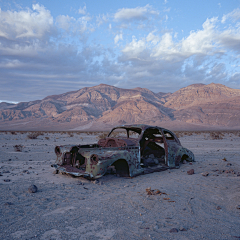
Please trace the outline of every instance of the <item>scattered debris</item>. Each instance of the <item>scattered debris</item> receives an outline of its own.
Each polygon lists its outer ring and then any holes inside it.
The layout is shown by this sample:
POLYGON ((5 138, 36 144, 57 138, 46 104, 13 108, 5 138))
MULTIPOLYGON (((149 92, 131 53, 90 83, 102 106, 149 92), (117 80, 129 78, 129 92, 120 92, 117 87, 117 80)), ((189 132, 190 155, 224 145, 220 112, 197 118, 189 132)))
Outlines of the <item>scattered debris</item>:
POLYGON ((32 193, 36 193, 38 189, 37 188, 35 185, 31 185, 28 189, 29 192, 32 193))
POLYGON ((57 169, 53 171, 53 174, 58 174, 59 172, 59 170, 57 169))
POLYGON ((170 200, 170 198, 163 198, 163 200, 170 200))
POLYGON ((193 214, 194 213, 190 204, 190 201, 195 198, 191 197, 188 202, 188 206, 190 210, 191 213, 193 214))
POLYGON ((173 228, 168 232, 173 233, 179 232, 178 231, 178 229, 177 228, 173 228))
POLYGON ((184 227, 180 227, 179 230, 182 231, 187 231, 184 227))
POLYGON ((235 174, 234 170, 232 169, 228 170, 225 170, 225 173, 228 173, 235 174))
POLYGON ((14 204, 11 202, 7 202, 3 204, 6 206, 9 206, 14 204))
POLYGON ((159 228, 156 224, 153 228, 154 230, 158 230, 159 228))
POLYGON ((219 206, 217 206, 216 209, 219 210, 222 208, 219 206))
MULTIPOLYGON (((98 184, 99 182, 99 180, 95 180, 91 182, 94 184, 98 184)), ((125 186, 124 185, 124 187, 125 187, 125 186)))
POLYGON ((205 177, 209 175, 209 173, 207 172, 201 173, 203 177, 204 175, 205 177))
POLYGON ((4 182, 10 182, 12 180, 8 179, 4 179, 4 182))
POLYGON ((194 169, 191 169, 187 171, 187 174, 190 175, 194 174, 194 169))
POLYGON ((221 160, 226 161, 227 161, 227 159, 225 157, 221 160))
POLYGON ((239 209, 240 209, 240 205, 237 205, 236 208, 239 209))
POLYGON ((160 191, 159 189, 151 190, 151 187, 150 187, 146 189, 147 195, 158 195, 165 194, 166 196, 166 193, 160 191))
POLYGON ((80 182, 78 182, 77 185, 84 185, 84 183, 80 182))
POLYGON ((231 163, 227 163, 226 167, 227 166, 232 166, 232 164, 231 163))

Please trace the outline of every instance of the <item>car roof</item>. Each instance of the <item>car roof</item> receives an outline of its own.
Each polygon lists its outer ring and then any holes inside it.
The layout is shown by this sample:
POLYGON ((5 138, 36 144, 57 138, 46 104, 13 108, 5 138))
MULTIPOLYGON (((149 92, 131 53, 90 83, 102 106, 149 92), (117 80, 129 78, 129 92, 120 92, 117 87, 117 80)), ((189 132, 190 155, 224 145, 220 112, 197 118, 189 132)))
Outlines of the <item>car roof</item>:
POLYGON ((147 129, 148 128, 157 127, 155 128, 164 129, 162 128, 157 126, 153 126, 144 124, 133 124, 131 125, 121 125, 114 127, 114 129, 117 128, 125 128, 129 129, 134 128, 139 128, 143 130, 147 129))

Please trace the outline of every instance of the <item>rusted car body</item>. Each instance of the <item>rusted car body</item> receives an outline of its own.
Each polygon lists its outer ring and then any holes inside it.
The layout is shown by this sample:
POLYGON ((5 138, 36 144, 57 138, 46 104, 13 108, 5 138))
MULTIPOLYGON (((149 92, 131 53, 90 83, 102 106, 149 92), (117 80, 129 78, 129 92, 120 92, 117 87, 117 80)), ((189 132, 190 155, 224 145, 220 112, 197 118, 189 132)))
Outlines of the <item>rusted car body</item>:
POLYGON ((104 175, 109 169, 114 167, 117 175, 122 176, 128 176, 133 177, 145 173, 164 170, 170 168, 178 168, 181 161, 194 161, 194 154, 189 150, 183 147, 174 133, 169 130, 155 126, 142 125, 124 125, 113 128, 106 138, 99 140, 97 144, 79 145, 73 145, 55 146, 55 152, 57 156, 56 162, 51 166, 56 168, 58 171, 71 174, 75 176, 82 176, 90 178, 98 178, 104 175))

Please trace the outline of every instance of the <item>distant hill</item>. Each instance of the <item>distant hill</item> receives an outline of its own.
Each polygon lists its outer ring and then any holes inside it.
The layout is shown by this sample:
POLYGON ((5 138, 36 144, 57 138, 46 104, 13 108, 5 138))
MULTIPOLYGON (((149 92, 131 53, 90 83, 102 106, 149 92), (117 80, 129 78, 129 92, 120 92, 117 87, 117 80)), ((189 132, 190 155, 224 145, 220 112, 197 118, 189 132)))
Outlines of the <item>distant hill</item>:
POLYGON ((29 102, 24 102, 16 104, 0 103, 0 130, 7 130, 101 130, 108 129, 116 125, 139 123, 168 127, 174 130, 186 129, 227 129, 240 128, 240 90, 236 89, 232 89, 220 84, 211 83, 207 85, 201 84, 194 84, 179 90, 173 93, 155 93, 145 88, 124 89, 104 84, 92 87, 83 88, 79 90, 56 95, 49 96, 43 99, 29 102))

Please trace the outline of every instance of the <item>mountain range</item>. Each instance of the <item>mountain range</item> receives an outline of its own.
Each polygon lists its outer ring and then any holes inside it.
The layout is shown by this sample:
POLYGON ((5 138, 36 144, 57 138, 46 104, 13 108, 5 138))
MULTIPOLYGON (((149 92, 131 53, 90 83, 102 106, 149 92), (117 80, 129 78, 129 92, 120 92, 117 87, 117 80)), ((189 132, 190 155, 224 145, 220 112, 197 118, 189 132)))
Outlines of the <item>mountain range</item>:
POLYGON ((50 130, 54 131, 63 130, 107 130, 116 125, 141 123, 151 125, 155 125, 177 130, 240 129, 240 90, 227 87, 221 84, 212 83, 207 85, 203 84, 194 84, 183 88, 173 93, 155 93, 145 88, 124 89, 104 84, 92 87, 86 87, 79 90, 56 95, 49 96, 41 100, 13 104, 2 102, 0 104, 0 130, 50 130))

